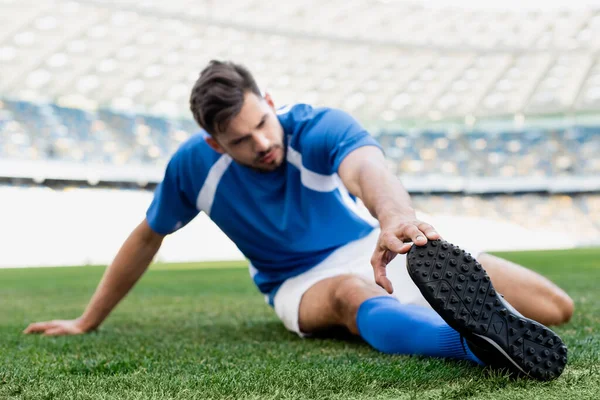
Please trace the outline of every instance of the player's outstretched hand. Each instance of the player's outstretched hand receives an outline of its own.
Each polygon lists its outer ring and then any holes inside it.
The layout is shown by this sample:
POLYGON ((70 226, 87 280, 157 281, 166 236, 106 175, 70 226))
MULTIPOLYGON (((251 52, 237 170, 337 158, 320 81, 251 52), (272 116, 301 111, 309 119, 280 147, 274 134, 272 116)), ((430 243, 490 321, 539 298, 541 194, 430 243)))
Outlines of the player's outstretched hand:
POLYGON ((83 334, 87 332, 84 328, 83 325, 79 319, 72 320, 55 320, 30 324, 23 332, 26 334, 41 334, 45 336, 51 336, 74 335, 83 334))
POLYGON ((382 225, 376 248, 371 259, 371 263, 374 269, 376 283, 383 288, 390 294, 394 291, 391 281, 386 277, 386 267, 394 258, 398 254, 403 254, 407 253, 412 245, 411 242, 421 246, 426 244, 428 239, 433 240, 439 239, 440 236, 431 225, 416 219, 401 219, 391 224, 382 225))

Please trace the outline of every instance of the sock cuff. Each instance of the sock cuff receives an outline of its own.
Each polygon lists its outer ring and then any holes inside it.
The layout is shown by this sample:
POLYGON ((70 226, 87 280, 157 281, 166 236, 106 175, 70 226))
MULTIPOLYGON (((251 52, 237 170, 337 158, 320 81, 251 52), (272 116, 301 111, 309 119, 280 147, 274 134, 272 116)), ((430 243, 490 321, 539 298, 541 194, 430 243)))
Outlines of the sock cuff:
POLYGON ((456 331, 448 326, 443 329, 440 329, 438 336, 440 348, 451 357, 469 360, 481 365, 484 365, 472 352, 467 345, 464 338, 456 331))
POLYGON ((447 352, 456 355, 465 355, 466 351, 459 333, 447 325, 446 327, 441 327, 438 332, 438 340, 439 346, 447 352))
POLYGON ((474 354, 470 348, 469 349, 468 343, 464 337, 461 337, 461 341, 464 347, 466 353, 469 358, 469 359, 482 366, 485 366, 486 364, 474 354))
POLYGON ((358 309, 356 317, 356 323, 359 333, 359 335, 363 336, 362 333, 361 325, 372 309, 376 308, 376 307, 400 303, 398 299, 392 296, 385 296, 379 296, 367 299, 361 303, 358 309))

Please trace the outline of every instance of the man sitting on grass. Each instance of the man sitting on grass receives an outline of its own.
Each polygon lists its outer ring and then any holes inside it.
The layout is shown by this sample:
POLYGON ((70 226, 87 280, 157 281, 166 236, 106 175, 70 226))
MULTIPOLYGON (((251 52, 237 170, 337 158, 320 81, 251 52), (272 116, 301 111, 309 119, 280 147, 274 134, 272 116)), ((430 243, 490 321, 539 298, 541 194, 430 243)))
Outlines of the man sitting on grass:
MULTIPOLYGON (((269 94, 263 96, 249 71, 235 63, 211 61, 193 87, 189 104, 195 120, 205 131, 190 138, 172 157, 145 218, 125 242, 105 274, 83 315, 75 320, 59 320, 31 324, 24 332, 51 335, 81 334, 97 328, 142 275, 158 251, 165 236, 179 230, 203 210, 250 260, 250 275, 286 328, 304 337, 340 326, 363 338, 371 346, 386 353, 449 357, 502 368, 538 379, 551 379, 561 374, 567 361, 567 350, 558 336, 544 326, 566 323, 573 313, 573 303, 567 294, 542 276, 506 260, 470 249, 473 255, 444 241, 431 225, 417 218, 408 194, 398 179, 387 170, 380 145, 349 115, 339 110, 299 104, 277 110, 269 94)), ((210 246, 210 243, 189 243, 194 246, 210 246)))

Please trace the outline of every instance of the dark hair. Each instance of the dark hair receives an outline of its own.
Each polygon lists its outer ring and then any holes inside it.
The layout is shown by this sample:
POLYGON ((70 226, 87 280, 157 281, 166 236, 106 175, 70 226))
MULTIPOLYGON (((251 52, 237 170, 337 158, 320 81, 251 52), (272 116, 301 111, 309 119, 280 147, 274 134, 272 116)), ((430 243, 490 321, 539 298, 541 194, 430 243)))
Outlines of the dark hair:
POLYGON ((190 108, 196 122, 211 135, 224 131, 233 118, 239 113, 243 105, 245 93, 249 91, 261 97, 261 93, 251 73, 243 66, 229 61, 225 62, 211 60, 201 73, 192 90, 190 98, 190 108))

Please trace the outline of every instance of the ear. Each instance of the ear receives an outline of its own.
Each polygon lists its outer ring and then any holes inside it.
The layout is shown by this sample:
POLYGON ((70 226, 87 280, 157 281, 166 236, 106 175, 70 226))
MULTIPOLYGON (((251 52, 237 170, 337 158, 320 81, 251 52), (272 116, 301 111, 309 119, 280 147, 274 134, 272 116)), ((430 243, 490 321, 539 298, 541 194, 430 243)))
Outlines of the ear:
POLYGON ((265 92, 264 97, 265 100, 270 107, 274 110, 275 110, 275 105, 273 100, 269 92, 265 92))
POLYGON ((221 154, 225 153, 225 151, 224 150, 214 138, 210 136, 209 136, 205 138, 206 143, 212 148, 212 149, 221 154))

